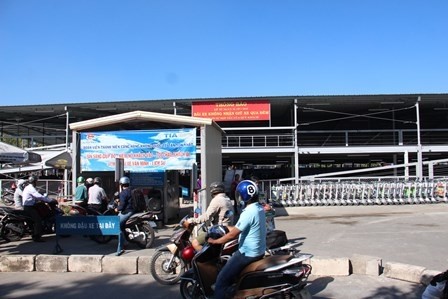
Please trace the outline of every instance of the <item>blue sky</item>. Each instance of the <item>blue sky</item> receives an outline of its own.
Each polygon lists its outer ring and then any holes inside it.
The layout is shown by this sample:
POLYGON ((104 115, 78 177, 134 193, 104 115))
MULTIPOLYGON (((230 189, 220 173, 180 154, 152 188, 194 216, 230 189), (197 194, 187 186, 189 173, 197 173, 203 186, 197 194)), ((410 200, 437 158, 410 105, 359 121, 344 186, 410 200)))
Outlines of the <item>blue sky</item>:
POLYGON ((142 0, 123 1, 111 0, 0 0, 0 105, 16 105, 134 100, 309 95, 409 93, 448 93, 448 1, 380 0, 296 0, 274 1, 258 0, 192 1, 142 0))

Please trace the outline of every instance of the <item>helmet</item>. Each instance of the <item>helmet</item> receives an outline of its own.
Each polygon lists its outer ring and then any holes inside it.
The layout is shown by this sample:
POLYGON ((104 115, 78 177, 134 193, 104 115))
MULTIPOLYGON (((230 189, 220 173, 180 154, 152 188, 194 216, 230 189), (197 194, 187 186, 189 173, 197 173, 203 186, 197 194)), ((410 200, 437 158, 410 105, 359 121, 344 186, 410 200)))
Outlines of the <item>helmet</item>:
POLYGON ((221 182, 212 182, 210 186, 210 191, 212 195, 215 195, 221 193, 225 193, 225 187, 223 183, 221 182))
POLYGON ((185 248, 182 251, 181 255, 182 259, 188 262, 192 260, 196 253, 193 247, 194 246, 189 246, 185 248))
POLYGON ((36 176, 32 175, 28 178, 28 182, 29 184, 33 184, 37 183, 38 179, 36 176))
POLYGON ((226 226, 220 225, 215 225, 211 227, 208 232, 208 237, 212 238, 213 239, 218 239, 225 235, 228 231, 228 229, 226 226))
POLYGON ((23 190, 27 181, 23 179, 19 179, 17 182, 17 186, 22 190, 23 190))
POLYGON ((79 176, 77 179, 77 183, 84 183, 85 181, 84 177, 83 176, 79 176))
POLYGON ((101 184, 101 178, 99 177, 95 177, 93 181, 94 184, 101 184))
POLYGON ((256 183, 250 180, 244 180, 239 183, 236 188, 235 194, 235 198, 240 201, 242 201, 245 203, 253 199, 258 199, 259 191, 257 186, 256 183))
POLYGON ((93 179, 91 178, 87 178, 86 183, 92 185, 93 183, 93 179))
POLYGON ((130 183, 130 179, 128 177, 124 176, 120 178, 119 183, 122 185, 129 185, 130 183))

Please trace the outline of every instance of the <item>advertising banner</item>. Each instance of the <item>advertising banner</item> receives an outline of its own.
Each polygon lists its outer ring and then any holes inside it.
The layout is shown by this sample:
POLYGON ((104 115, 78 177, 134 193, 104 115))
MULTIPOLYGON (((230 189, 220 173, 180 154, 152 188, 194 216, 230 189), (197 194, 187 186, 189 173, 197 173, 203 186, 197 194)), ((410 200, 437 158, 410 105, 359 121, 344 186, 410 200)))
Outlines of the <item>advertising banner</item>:
POLYGON ((91 132, 80 133, 80 156, 81 172, 86 171, 115 171, 116 158, 124 159, 124 170, 134 172, 162 172, 166 170, 174 170, 191 169, 196 160, 196 128, 189 128, 187 129, 157 130, 123 131, 91 132))
POLYGON ((195 117, 209 118, 215 121, 270 121, 270 105, 269 101, 247 101, 242 100, 238 101, 229 101, 207 102, 192 102, 192 116, 195 117))

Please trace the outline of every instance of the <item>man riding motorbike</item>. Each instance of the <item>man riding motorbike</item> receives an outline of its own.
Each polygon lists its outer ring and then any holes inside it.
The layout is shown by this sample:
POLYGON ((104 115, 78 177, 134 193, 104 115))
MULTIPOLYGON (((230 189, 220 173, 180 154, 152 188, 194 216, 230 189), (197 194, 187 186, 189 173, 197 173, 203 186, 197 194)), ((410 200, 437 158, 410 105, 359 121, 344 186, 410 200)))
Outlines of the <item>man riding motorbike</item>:
MULTIPOLYGON (((205 213, 197 218, 190 218, 184 222, 184 227, 188 228, 189 224, 192 223, 199 224, 208 221, 212 221, 212 224, 221 224, 225 226, 233 225, 234 216, 232 203, 229 197, 225 193, 225 185, 221 182, 213 182, 210 186, 210 190, 212 199, 205 213)), ((206 240, 207 232, 201 230, 196 238, 192 241, 192 245, 196 251, 199 251, 202 247, 206 240)))
POLYGON ((28 185, 24 188, 22 197, 23 199, 23 204, 24 212, 30 216, 33 222, 33 233, 32 237, 35 242, 45 242, 42 238, 43 229, 42 224, 42 219, 36 207, 36 202, 41 201, 49 203, 53 201, 46 196, 39 193, 35 188, 38 180, 36 176, 33 175, 28 178, 28 185))
POLYGON ((14 204, 16 209, 21 210, 23 209, 23 191, 26 185, 26 183, 27 181, 23 179, 19 179, 17 182, 17 187, 14 193, 14 204))
POLYGON ((229 232, 217 239, 209 238, 207 243, 214 244, 224 244, 231 240, 239 238, 239 248, 231 257, 219 273, 216 281, 214 294, 216 299, 226 298, 228 289, 244 268, 251 263, 260 259, 264 256, 266 248, 266 222, 264 209, 258 201, 259 193, 257 185, 253 181, 245 180, 239 183, 236 189, 236 198, 245 207, 243 210, 237 223, 234 227, 229 227, 229 232))

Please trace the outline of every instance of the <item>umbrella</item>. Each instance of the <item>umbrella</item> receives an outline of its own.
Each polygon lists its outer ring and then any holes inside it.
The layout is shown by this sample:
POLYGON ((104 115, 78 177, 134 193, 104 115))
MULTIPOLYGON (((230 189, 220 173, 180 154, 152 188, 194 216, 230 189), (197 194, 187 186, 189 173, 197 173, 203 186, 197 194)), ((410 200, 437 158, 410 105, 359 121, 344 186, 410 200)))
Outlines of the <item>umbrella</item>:
POLYGON ((36 163, 42 160, 40 155, 30 151, 25 150, 3 142, 0 142, 0 163, 22 164, 29 163, 36 163))

